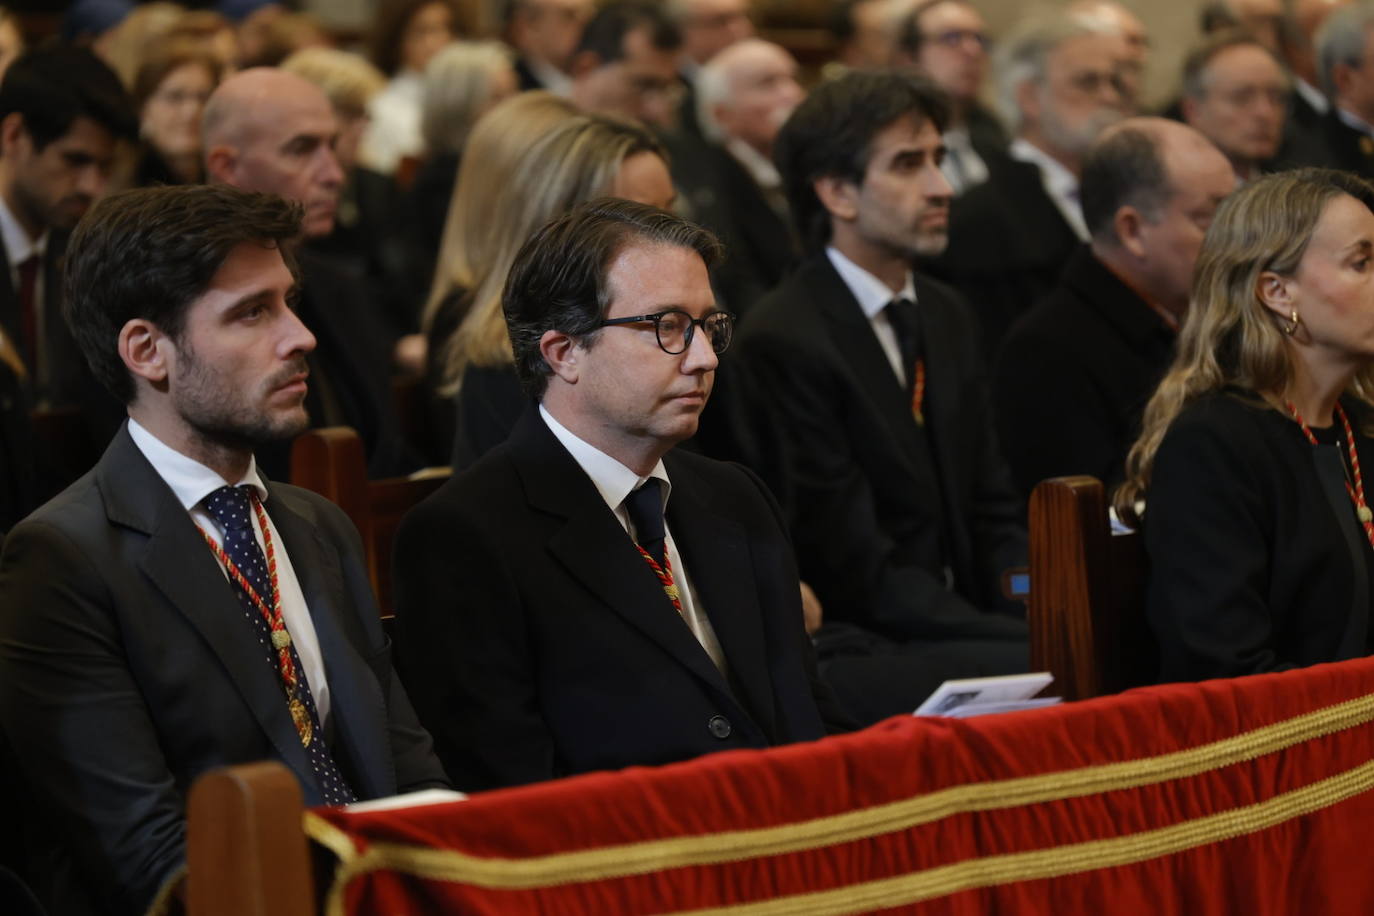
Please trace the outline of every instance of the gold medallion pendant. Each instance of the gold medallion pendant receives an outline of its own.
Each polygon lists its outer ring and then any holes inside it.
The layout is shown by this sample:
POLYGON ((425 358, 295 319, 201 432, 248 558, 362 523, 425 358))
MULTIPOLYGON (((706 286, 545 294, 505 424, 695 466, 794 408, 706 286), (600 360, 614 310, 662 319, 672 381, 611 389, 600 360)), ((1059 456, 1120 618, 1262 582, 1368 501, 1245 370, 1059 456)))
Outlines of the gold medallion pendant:
POLYGON ((309 713, 305 706, 297 696, 292 696, 289 700, 289 709, 291 717, 301 739, 303 746, 308 748, 312 740, 313 726, 309 713))

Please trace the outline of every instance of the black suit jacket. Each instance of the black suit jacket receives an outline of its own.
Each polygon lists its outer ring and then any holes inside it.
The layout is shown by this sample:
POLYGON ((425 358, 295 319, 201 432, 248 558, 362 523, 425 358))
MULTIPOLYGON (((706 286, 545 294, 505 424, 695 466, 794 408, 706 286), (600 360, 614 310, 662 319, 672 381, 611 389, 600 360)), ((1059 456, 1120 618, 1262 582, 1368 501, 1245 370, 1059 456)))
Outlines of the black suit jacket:
MULTIPOLYGON (((78 431, 78 439, 58 442, 27 434, 22 444, 25 454, 10 467, 9 483, 0 487, 23 488, 27 497, 22 508, 31 509, 54 496, 94 464, 123 420, 124 407, 95 379, 62 314, 62 265, 69 234, 55 229, 50 234, 43 264, 42 347, 40 366, 28 366, 28 379, 14 386, 15 397, 7 399, 10 409, 41 409, 76 410, 81 421, 65 428, 78 431)), ((21 315, 18 294, 11 280, 8 251, 0 244, 0 328, 20 348, 21 315)))
POLYGON ((1035 485, 1045 478, 1073 474, 1092 474, 1110 487, 1121 480, 1125 455, 1138 435, 1141 412, 1172 358, 1176 335, 1157 314, 1084 246, 1071 258, 1058 287, 1013 327, 1004 340, 993 376, 993 403, 1001 442, 1018 488, 1028 497, 1035 485))
MULTIPOLYGON (((751 174, 731 153, 721 147, 711 146, 704 153, 712 165, 710 190, 714 197, 714 206, 701 208, 697 218, 719 235, 726 246, 726 256, 715 272, 715 286, 725 307, 741 318, 750 306, 783 280, 800 259, 800 247, 789 220, 775 209, 751 174)), ((702 197, 702 189, 698 189, 694 199, 702 197)))
POLYGON ((987 355, 995 354, 1005 332, 1030 307, 1054 288, 1064 267, 1081 241, 1044 190, 1037 166, 1002 155, 986 156, 989 179, 955 199, 952 205, 948 246, 942 256, 924 265, 933 274, 956 288, 974 307, 982 329, 987 355))
POLYGON ((665 597, 658 581, 583 470, 531 407, 506 442, 411 511, 398 532, 395 557, 400 651, 420 711, 452 780, 466 790, 521 783, 586 771, 672 762, 719 750, 753 748, 820 738, 827 722, 846 722, 815 677, 802 622, 796 567, 776 509, 759 481, 742 469, 675 450, 664 459, 673 486, 666 520, 726 658, 729 680, 721 674, 665 597))
POLYGON ((1023 638, 1024 622, 981 610, 1000 604, 1000 572, 1025 563, 1026 543, 1020 502, 1015 496, 994 434, 974 322, 966 304, 944 286, 918 276, 917 291, 929 380, 925 412, 933 448, 924 447, 908 398, 858 303, 824 254, 813 256, 751 312, 740 331, 739 354, 755 383, 760 408, 777 414, 791 466, 788 480, 795 505, 794 533, 802 575, 820 596, 828 619, 859 624, 899 640, 980 637, 1023 638), (946 589, 943 566, 946 559, 953 572, 954 591, 946 589))
MULTIPOLYGON (((31 878, 52 912, 141 912, 185 860, 185 795, 196 777, 208 769, 264 759, 281 760, 297 775, 309 806, 323 802, 283 698, 278 673, 267 663, 229 583, 187 513, 123 429, 94 469, 6 537, 0 575, 0 722, 16 757, 29 814, 25 821, 31 878)), ((272 483, 266 504, 310 608, 331 690, 330 747, 360 798, 373 798, 444 782, 443 773, 393 671, 356 532, 339 509, 311 492, 272 483)))
MULTIPOLYGON (((389 342, 394 339, 387 331, 384 319, 358 278, 342 271, 330 257, 307 249, 297 252, 303 278, 297 313, 316 338, 316 348, 307 358, 312 372, 306 403, 312 426, 345 425, 355 429, 365 444, 370 477, 386 477, 405 474, 421 466, 424 462, 401 436, 390 393, 391 364, 389 342)), ((258 463, 270 477, 285 480, 289 473, 289 440, 259 449, 258 463)))
POLYGON ((1340 118, 1334 103, 1321 122, 1320 135, 1324 161, 1319 164, 1356 173, 1365 178, 1374 178, 1374 139, 1365 134, 1346 125, 1340 118))
POLYGON ((0 536, 35 507, 37 465, 34 459, 33 436, 30 422, 27 392, 12 368, 0 361, 0 536))
MULTIPOLYGON (((1162 681, 1238 676, 1368 655, 1371 602, 1368 568, 1370 548, 1347 493, 1339 448, 1308 443, 1295 422, 1246 393, 1234 391, 1206 396, 1184 409, 1170 427, 1156 455, 1147 500, 1144 532, 1150 563, 1146 610, 1160 645, 1162 681)), ((1363 465, 1374 459, 1374 441, 1356 433, 1363 465)), ((1348 400, 1344 405, 1356 430, 1364 411, 1348 400)))

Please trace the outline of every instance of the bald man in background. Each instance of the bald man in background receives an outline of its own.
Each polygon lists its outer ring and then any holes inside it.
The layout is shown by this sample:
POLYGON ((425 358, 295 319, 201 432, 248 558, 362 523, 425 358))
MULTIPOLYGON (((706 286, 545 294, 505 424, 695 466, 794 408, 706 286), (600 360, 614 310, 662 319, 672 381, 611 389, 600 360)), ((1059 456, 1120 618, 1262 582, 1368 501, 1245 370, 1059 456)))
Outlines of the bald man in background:
POLYGON ((774 141, 782 124, 806 95, 798 80, 799 67, 795 59, 780 45, 758 39, 747 39, 721 50, 697 73, 698 120, 706 140, 696 160, 674 157, 676 178, 694 218, 721 236, 730 254, 712 278, 725 307, 738 315, 779 282, 799 258, 799 247, 792 231, 785 193, 772 159, 774 141))
MULTIPOLYGON (((331 104, 320 89, 297 75, 270 68, 253 68, 227 78, 210 97, 204 116, 204 143, 207 173, 212 180, 245 190, 276 194, 303 205, 305 242, 298 254, 303 279, 298 312, 319 343, 309 358, 312 382, 306 404, 311 427, 346 425, 357 430, 364 443, 371 476, 392 476, 412 471, 421 463, 402 439, 391 406, 389 372, 392 341, 379 305, 368 300, 351 277, 311 249, 308 241, 326 236, 333 230, 344 175, 332 150, 339 130, 331 104)), ((258 452, 258 462, 275 480, 289 479, 289 442, 258 452)))
POLYGON ((1044 478, 1074 474, 1091 474, 1110 486, 1120 481, 1126 451, 1137 436, 1141 412, 1172 358, 1178 328, 1187 308, 1194 267, 1205 231, 1218 204, 1236 185, 1228 159, 1198 131, 1164 118, 1132 118, 1104 131, 1085 156, 1080 184, 1083 212, 1091 238, 1069 261, 1056 288, 1008 332, 993 375, 992 397, 999 438, 1018 487, 1026 495, 1044 478))

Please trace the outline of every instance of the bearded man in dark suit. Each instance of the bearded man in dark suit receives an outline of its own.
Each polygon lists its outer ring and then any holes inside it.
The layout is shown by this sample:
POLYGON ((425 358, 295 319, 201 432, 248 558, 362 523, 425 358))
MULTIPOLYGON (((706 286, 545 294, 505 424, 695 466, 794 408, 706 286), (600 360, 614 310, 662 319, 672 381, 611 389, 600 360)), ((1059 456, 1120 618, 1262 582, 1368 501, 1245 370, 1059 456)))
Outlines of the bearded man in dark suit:
POLYGON ((774 151, 798 228, 812 250, 808 260, 748 313, 741 332, 741 360, 754 385, 758 411, 774 414, 785 441, 794 516, 792 527, 803 577, 819 595, 828 623, 817 636, 823 674, 861 722, 911 711, 945 678, 1020 672, 1027 666, 1026 624, 1002 598, 1001 573, 1025 562, 1026 531, 993 430, 974 315, 957 293, 912 271, 913 259, 943 250, 952 189, 941 171, 945 110, 939 90, 922 78, 897 74, 852 73, 814 89, 783 127, 774 151))
POLYGON ((447 783, 393 670, 356 532, 338 507, 307 491, 265 480, 256 469, 254 447, 306 428, 307 354, 316 343, 291 307, 297 283, 288 247, 300 233, 301 209, 278 198, 221 187, 181 186, 127 192, 97 204, 73 236, 66 264, 68 324, 96 374, 127 407, 128 419, 93 470, 17 526, 5 540, 0 566, 0 724, 13 751, 22 803, 26 876, 52 913, 141 913, 176 890, 185 870, 187 793, 196 776, 211 768, 266 759, 280 760, 298 777, 306 804, 342 803, 447 783))

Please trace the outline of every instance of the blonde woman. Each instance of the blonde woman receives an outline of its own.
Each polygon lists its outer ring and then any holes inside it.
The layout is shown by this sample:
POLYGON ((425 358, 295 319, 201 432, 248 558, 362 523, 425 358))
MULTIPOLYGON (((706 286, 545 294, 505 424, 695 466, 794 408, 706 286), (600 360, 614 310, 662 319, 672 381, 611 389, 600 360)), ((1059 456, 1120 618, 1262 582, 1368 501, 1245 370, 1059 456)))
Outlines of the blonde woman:
POLYGON ((674 193, 661 146, 642 126, 595 115, 558 114, 556 108, 519 105, 532 92, 502 103, 477 125, 462 166, 440 256, 438 274, 425 322, 430 343, 431 377, 440 395, 453 396, 462 382, 469 390, 459 399, 459 430, 454 453, 455 465, 461 468, 504 439, 524 405, 514 374, 511 349, 500 307, 501 289, 518 249, 535 230, 583 201, 607 194, 663 207, 672 204, 674 193), (547 118, 542 134, 523 117, 533 113, 529 120, 547 118), (527 130, 523 137, 504 136, 506 127, 527 130))
POLYGON ((465 467, 505 439, 526 405, 514 371, 512 350, 501 306, 501 293, 510 265, 523 242, 546 223, 586 201, 607 195, 664 208, 671 207, 675 194, 662 148, 648 131, 637 124, 589 114, 564 123, 522 157, 508 206, 494 221, 513 245, 494 252, 472 294, 472 306, 456 333, 446 356, 447 378, 461 381, 458 392, 458 425, 453 454, 455 467, 465 467))
POLYGON ((1348 173, 1312 169, 1267 176, 1248 185, 1223 202, 1208 230, 1195 273, 1191 309, 1181 334, 1176 360, 1147 407, 1141 436, 1128 457, 1127 479, 1114 499, 1118 513, 1131 520, 1144 500, 1143 530, 1151 565, 1146 609, 1159 643, 1162 681, 1193 680, 1276 670, 1370 654, 1374 525, 1362 467, 1374 465, 1374 442, 1367 436, 1374 418, 1374 187, 1348 173))

